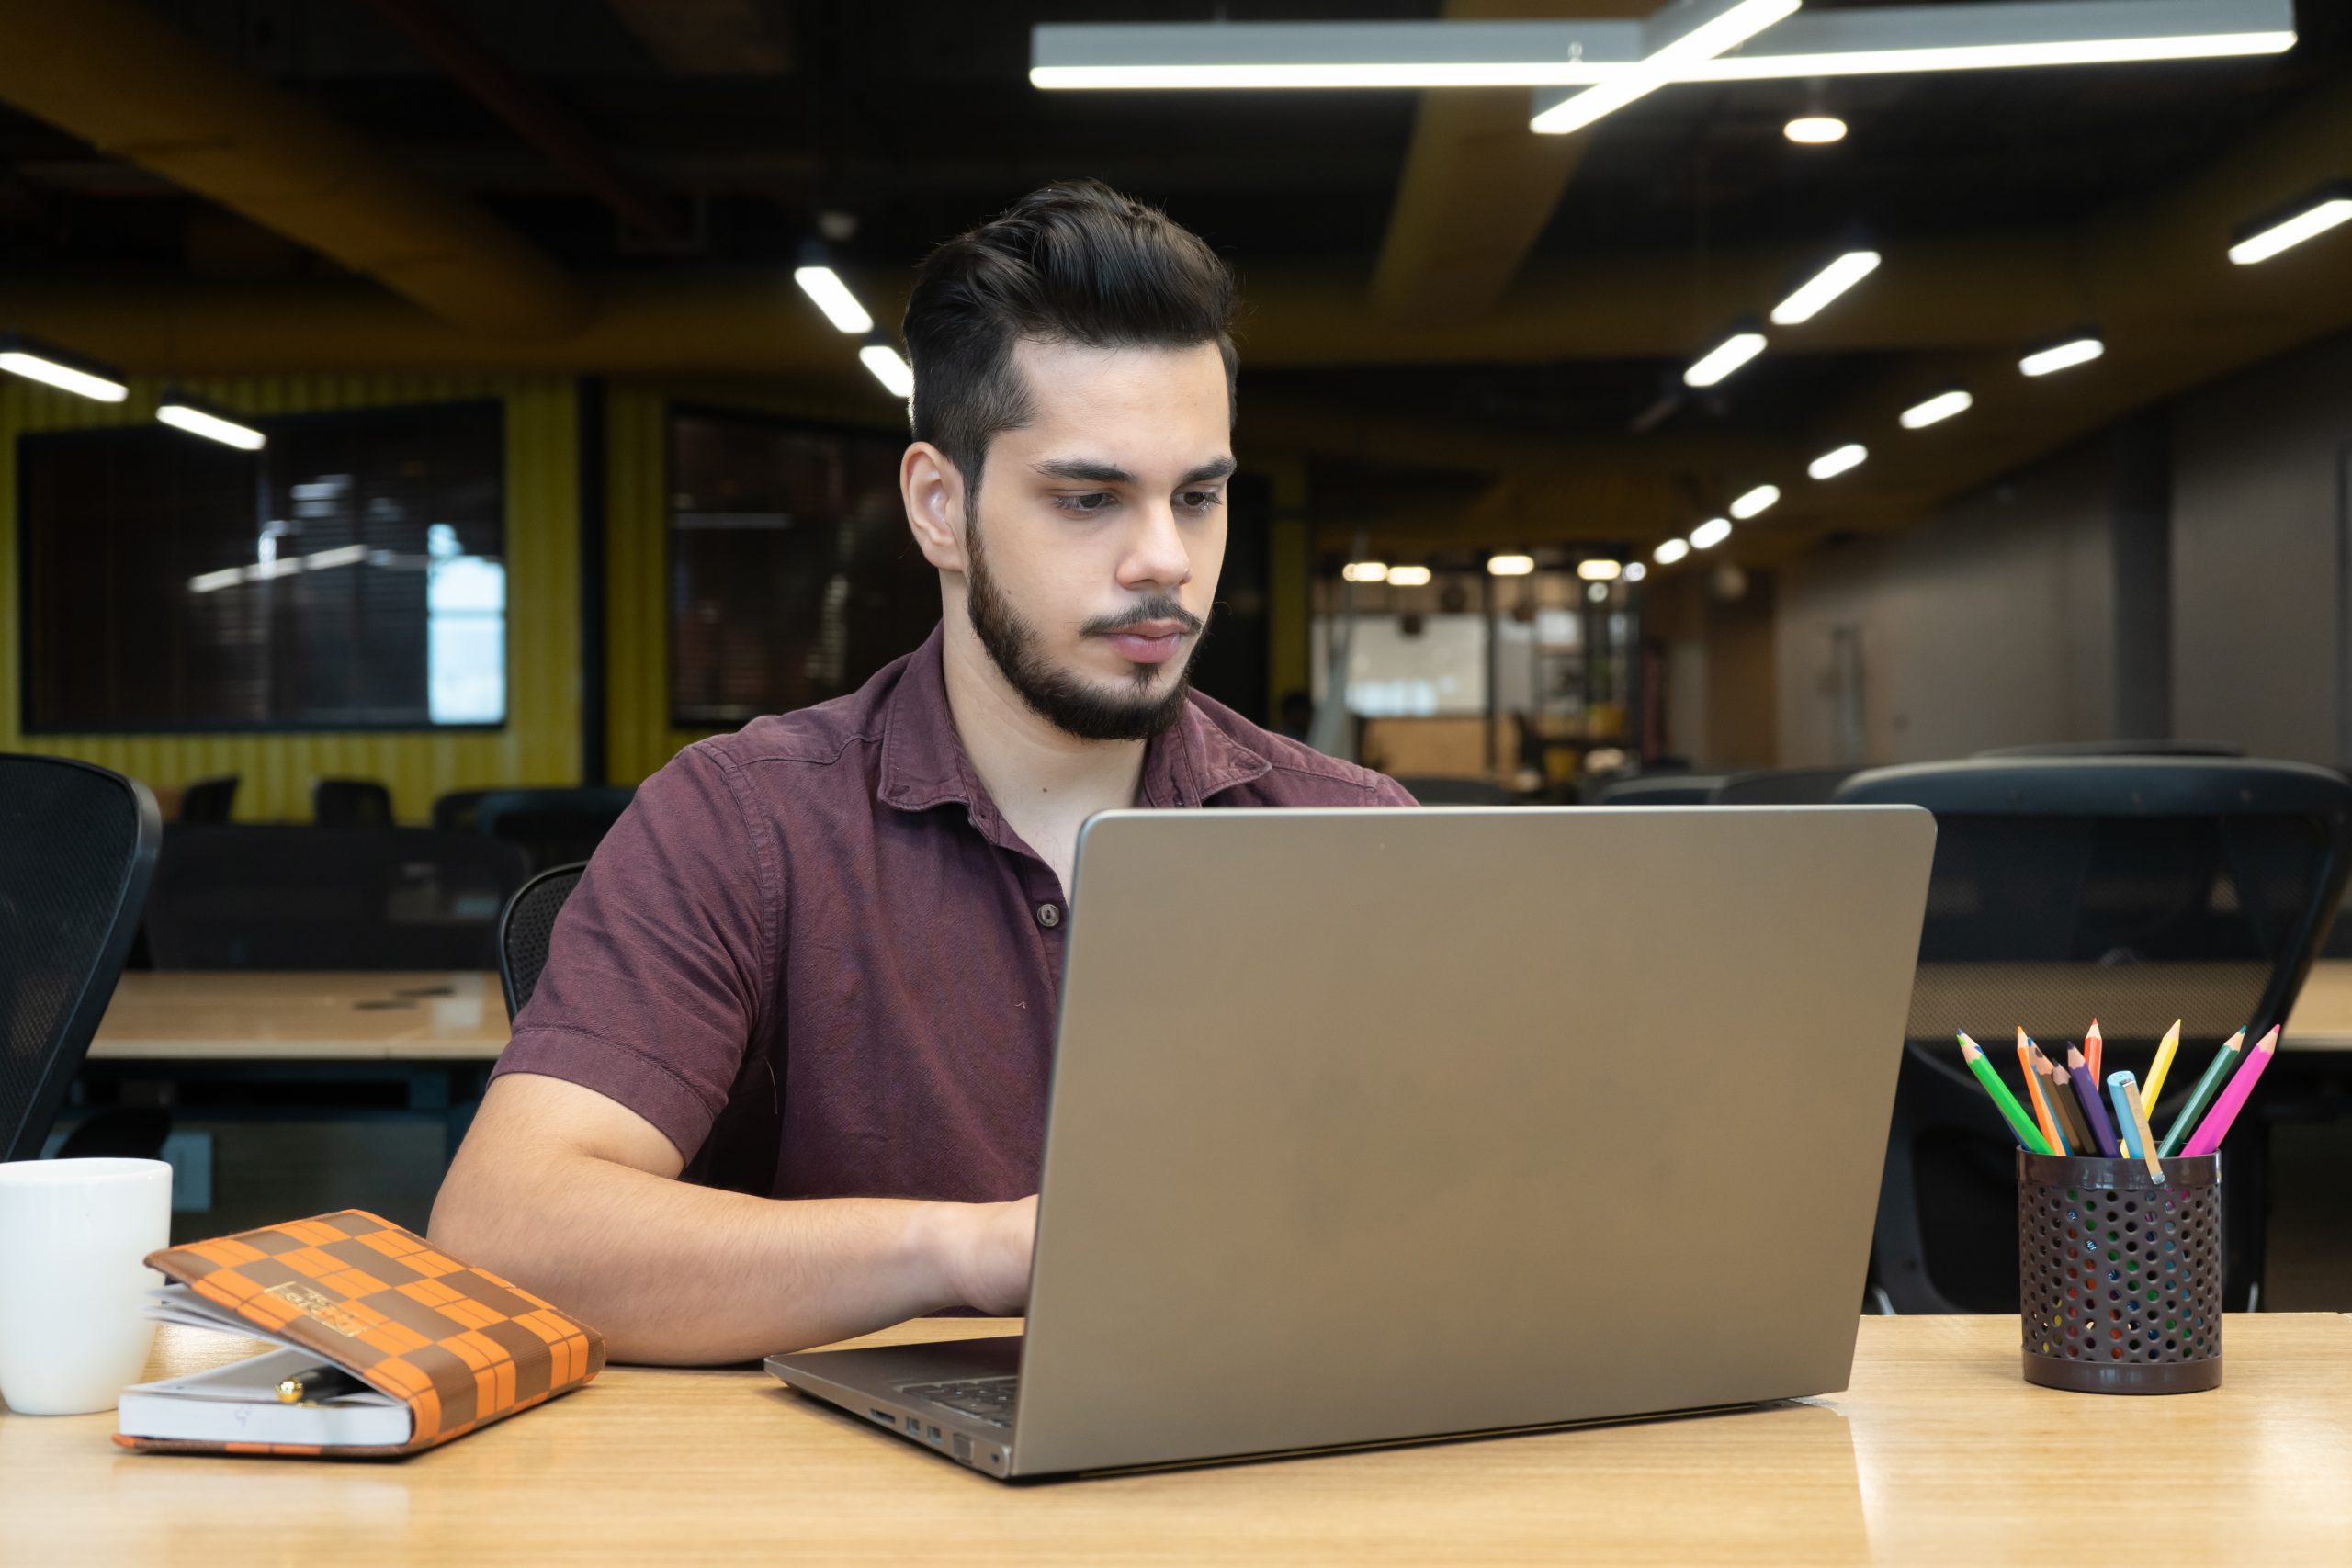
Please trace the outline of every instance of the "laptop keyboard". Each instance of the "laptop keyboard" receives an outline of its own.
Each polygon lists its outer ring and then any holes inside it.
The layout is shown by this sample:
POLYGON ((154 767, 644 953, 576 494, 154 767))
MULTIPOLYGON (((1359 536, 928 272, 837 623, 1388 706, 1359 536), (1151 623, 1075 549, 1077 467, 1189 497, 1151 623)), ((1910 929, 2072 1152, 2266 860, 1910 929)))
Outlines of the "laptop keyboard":
POLYGON ((1000 1376, 900 1387, 900 1393, 920 1397, 994 1426, 1009 1427, 1019 1380, 1017 1376, 1000 1376))

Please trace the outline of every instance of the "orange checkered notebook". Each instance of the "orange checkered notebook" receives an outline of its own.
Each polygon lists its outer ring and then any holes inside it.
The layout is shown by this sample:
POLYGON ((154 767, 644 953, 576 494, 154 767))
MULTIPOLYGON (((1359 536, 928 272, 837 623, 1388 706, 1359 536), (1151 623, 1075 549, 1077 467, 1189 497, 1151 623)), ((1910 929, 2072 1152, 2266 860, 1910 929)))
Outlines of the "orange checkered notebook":
POLYGON ((435 1446, 580 1386, 596 1375, 605 1361, 601 1336, 518 1286, 449 1258, 411 1233, 364 1211, 346 1211, 152 1253, 145 1260, 197 1298, 187 1303, 225 1328, 243 1328, 338 1367, 407 1409, 412 1421, 406 1442, 366 1444, 193 1440, 118 1434, 115 1442, 136 1450, 338 1457, 386 1457, 435 1446))

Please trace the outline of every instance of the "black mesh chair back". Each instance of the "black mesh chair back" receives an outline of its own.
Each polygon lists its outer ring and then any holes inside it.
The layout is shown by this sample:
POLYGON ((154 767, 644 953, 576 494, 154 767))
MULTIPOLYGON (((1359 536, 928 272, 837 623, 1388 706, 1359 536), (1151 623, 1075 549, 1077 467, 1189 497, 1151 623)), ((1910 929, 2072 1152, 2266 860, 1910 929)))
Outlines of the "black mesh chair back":
POLYGON ((1419 804, 1426 806, 1503 806, 1510 803, 1510 795, 1505 787, 1489 780, 1448 776, 1413 776, 1396 779, 1419 804))
POLYGON ((300 826, 213 826, 174 824, 167 827, 146 919, 151 953, 158 969, 488 969, 497 966, 496 923, 506 900, 529 876, 522 851, 479 836, 397 828, 333 829, 300 826))
POLYGON ((1713 804, 1757 806, 1767 805, 1815 805, 1831 803, 1840 786, 1858 770, 1840 768, 1792 768, 1752 771, 1729 775, 1710 796, 1713 804))
POLYGON ((1608 781, 1596 788, 1589 804, 1627 806, 1648 805, 1693 805, 1709 803, 1715 790, 1724 782, 1724 775, 1707 773, 1639 774, 1608 781))
POLYGON ((431 826, 437 830, 450 832, 479 830, 479 808, 481 802, 494 791, 479 789, 447 793, 435 799, 431 815, 431 826))
MULTIPOLYGON (((1838 792, 1841 802, 1917 804, 1936 813, 1939 831, 1873 1250, 1875 1279, 1897 1311, 2016 1310, 2014 1147, 1959 1059, 1953 1032, 1970 1032, 2015 1084, 2018 1026, 2059 1055, 2099 1020, 2108 1070, 2128 1066, 2143 1080, 2158 1038, 2177 1016, 2183 1021, 2183 1065, 2199 1068, 2227 1034, 2285 1021, 2352 867, 2352 787, 2341 775, 2300 764, 2205 757, 1977 760, 1885 769, 1857 775, 1838 792)), ((2260 1191, 2248 1122, 2233 1135, 2232 1255, 2236 1302, 2259 1274, 2259 1215, 2239 1222, 2235 1203, 2260 1191)))
POLYGON ((486 793, 475 807, 477 831, 523 847, 536 871, 589 859, 634 796, 632 786, 501 789, 486 793))
POLYGON ((183 788, 176 819, 183 822, 225 823, 231 820, 234 798, 240 783, 239 775, 224 775, 193 781, 183 788))
POLYGON ((393 824, 391 798, 388 786, 373 780, 320 779, 313 782, 311 792, 313 823, 318 826, 338 828, 388 828, 393 824))
POLYGON ((511 1020, 518 1017, 532 997, 549 952, 554 926, 561 908, 587 869, 584 863, 551 868, 531 878, 510 900, 501 919, 498 935, 502 980, 511 1020))
POLYGON ((113 992, 149 890, 161 833, 160 813, 150 792, 135 781, 88 764, 46 757, 0 754, 0 1161, 37 1158, 113 992))

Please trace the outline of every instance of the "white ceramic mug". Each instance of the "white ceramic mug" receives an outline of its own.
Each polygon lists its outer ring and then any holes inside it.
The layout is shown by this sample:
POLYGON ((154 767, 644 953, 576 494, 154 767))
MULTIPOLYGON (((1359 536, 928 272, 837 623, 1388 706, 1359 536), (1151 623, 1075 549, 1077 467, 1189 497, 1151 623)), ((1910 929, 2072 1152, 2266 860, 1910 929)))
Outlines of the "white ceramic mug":
POLYGON ((112 1409, 121 1389, 140 1375, 150 1349, 153 1327, 141 1310, 161 1278, 142 1258, 169 1243, 171 1167, 158 1159, 88 1158, 0 1163, 0 1400, 21 1415, 71 1415, 112 1409))

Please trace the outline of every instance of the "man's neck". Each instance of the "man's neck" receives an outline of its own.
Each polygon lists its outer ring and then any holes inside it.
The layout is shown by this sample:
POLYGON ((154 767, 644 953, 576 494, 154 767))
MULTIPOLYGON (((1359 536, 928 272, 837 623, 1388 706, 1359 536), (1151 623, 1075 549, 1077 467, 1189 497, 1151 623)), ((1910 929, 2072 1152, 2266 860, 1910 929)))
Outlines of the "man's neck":
POLYGON ((1027 836, 1025 824, 1044 814, 1073 813, 1080 819, 1095 811, 1134 805, 1148 743, 1142 741, 1093 741, 1072 737, 1034 712, 1012 686, 967 621, 951 615, 943 630, 943 672, 951 717, 970 762, 992 801, 1027 836))

